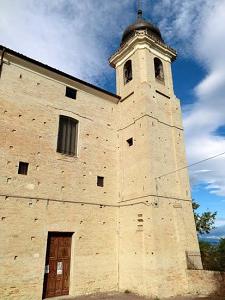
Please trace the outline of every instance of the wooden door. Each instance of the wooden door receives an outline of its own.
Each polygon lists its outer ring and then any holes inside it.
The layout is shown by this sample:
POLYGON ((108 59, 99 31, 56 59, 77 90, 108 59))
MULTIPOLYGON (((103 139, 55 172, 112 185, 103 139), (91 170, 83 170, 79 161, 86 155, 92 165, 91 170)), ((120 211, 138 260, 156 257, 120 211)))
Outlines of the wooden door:
POLYGON ((43 294, 43 298, 48 298, 57 296, 68 295, 69 293, 70 264, 71 248, 71 243, 72 233, 49 232, 48 237, 46 256, 45 270, 44 281, 43 294))

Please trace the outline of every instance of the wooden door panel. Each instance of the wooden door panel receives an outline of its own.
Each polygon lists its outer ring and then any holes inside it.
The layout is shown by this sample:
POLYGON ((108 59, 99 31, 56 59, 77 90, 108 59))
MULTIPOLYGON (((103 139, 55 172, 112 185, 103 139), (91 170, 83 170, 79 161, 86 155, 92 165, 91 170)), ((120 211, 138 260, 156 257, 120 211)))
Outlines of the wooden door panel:
POLYGON ((70 271, 70 261, 68 260, 64 260, 63 263, 63 292, 65 296, 65 293, 69 291, 69 287, 70 271))
POLYGON ((45 274, 44 281, 43 294, 43 298, 47 298, 56 296, 67 295, 69 294, 69 289, 70 267, 71 245, 71 240, 72 234, 64 233, 49 233, 47 246, 46 257, 46 270, 49 270, 49 273, 45 274))
POLYGON ((71 244, 71 238, 69 237, 64 237, 59 240, 58 253, 58 259, 70 259, 70 254, 71 250, 70 252, 71 244))
POLYGON ((55 281, 55 277, 47 277, 49 278, 45 278, 47 279, 46 290, 46 297, 45 295, 46 299, 48 297, 54 297, 55 295, 55 287, 56 283, 55 281))
POLYGON ((63 277, 62 275, 58 275, 56 278, 55 292, 55 296, 61 296, 62 294, 63 281, 63 277))
POLYGON ((58 245, 58 241, 57 237, 50 237, 50 241, 49 245, 50 243, 49 250, 49 259, 57 259, 58 245))
POLYGON ((64 246, 59 246, 58 253, 58 260, 63 259, 70 259, 70 249, 64 246))
POLYGON ((56 260, 49 260, 49 273, 47 274, 48 278, 55 279, 56 277, 56 260))

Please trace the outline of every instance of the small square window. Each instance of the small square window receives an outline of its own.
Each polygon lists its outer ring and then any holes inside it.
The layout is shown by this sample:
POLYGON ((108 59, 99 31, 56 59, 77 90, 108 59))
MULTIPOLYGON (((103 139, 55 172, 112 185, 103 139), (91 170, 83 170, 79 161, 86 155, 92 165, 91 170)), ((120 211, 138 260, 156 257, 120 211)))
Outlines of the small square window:
POLYGON ((28 171, 28 167, 29 163, 25 162, 19 162, 18 174, 25 175, 27 175, 28 171))
POLYGON ((98 176, 97 177, 97 186, 103 187, 104 185, 104 177, 98 176))
POLYGON ((133 138, 129 138, 127 141, 127 142, 129 146, 129 147, 133 145, 133 138))
POLYGON ((76 99, 77 91, 76 89, 71 88, 67 86, 66 89, 66 91, 65 96, 73 99, 76 99))

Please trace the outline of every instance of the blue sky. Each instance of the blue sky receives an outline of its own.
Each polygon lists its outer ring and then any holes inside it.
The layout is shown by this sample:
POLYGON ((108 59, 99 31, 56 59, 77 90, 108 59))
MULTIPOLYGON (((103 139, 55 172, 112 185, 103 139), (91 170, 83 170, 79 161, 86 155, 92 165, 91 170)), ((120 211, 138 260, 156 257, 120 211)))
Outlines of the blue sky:
MULTIPOLYGON (((52 1, 40 0, 0 0, 0 43, 6 46, 42 62, 111 91, 115 93, 115 74, 108 64, 108 59, 119 45, 123 30, 135 20, 136 0, 84 0, 80 1, 68 0, 56 0, 52 1)), ((178 59, 173 65, 173 72, 175 93, 181 101, 185 133, 186 149, 188 162, 192 163, 225 151, 225 0, 143 0, 144 17, 158 25, 166 42, 178 51, 178 59)), ((199 165, 189 169, 191 180, 193 197, 201 204, 200 211, 209 210, 218 212, 216 225, 220 227, 220 235, 225 234, 225 155, 218 158, 199 165)))

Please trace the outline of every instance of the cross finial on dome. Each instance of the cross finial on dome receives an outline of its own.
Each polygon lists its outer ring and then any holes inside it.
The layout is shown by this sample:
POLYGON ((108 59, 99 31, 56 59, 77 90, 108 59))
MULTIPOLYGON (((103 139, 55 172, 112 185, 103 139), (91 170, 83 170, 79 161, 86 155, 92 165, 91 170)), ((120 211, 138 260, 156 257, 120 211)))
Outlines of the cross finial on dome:
POLYGON ((142 7, 142 1, 140 0, 138 0, 138 10, 137 15, 138 19, 141 19, 143 14, 142 7))

